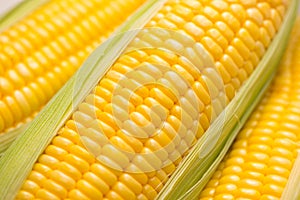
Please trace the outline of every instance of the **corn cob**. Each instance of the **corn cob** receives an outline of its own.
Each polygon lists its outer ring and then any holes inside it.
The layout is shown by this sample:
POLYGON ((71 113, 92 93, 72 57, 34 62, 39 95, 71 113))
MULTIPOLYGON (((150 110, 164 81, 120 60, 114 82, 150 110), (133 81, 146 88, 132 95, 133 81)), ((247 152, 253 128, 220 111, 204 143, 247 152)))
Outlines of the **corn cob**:
MULTIPOLYGON (((91 93, 79 107, 70 120, 59 130, 58 134, 37 161, 19 193, 17 198, 22 199, 30 198, 55 199, 63 198, 78 199, 98 199, 102 198, 111 199, 153 199, 161 189, 180 161, 187 148, 180 151, 180 146, 189 146, 185 143, 175 144, 166 153, 168 158, 175 157, 174 161, 159 170, 153 170, 158 159, 151 161, 139 160, 138 166, 129 162, 120 152, 110 145, 98 151, 96 146, 90 149, 96 154, 102 151, 102 158, 114 168, 106 166, 88 153, 78 135, 78 130, 85 130, 87 140, 94 135, 93 125, 89 123, 91 113, 90 108, 95 111, 98 119, 96 125, 100 126, 109 141, 119 148, 133 153, 146 153, 161 149, 171 142, 174 135, 166 129, 154 138, 139 140, 124 134, 112 120, 112 94, 117 82, 122 78, 122 74, 127 73, 145 63, 168 65, 185 78, 193 87, 200 100, 200 121, 197 125, 199 130, 195 137, 187 137, 186 141, 193 144, 203 133, 208 127, 213 116, 218 114, 222 108, 214 110, 210 107, 212 99, 209 95, 209 91, 202 76, 196 73, 176 54, 147 49, 134 51, 121 56, 91 93), (132 173, 132 171, 142 171, 137 167, 149 166, 149 172, 141 173, 132 173), (125 165, 127 172, 121 172, 125 165)), ((197 42, 201 42, 212 58, 225 84, 226 104, 234 97, 235 93, 255 68, 279 28, 289 3, 260 2, 257 4, 249 2, 234 3, 222 1, 168 1, 164 6, 145 27, 160 27, 177 31, 192 38, 197 42)), ((167 117, 168 126, 175 129, 181 110, 173 101, 172 95, 165 89, 151 85, 138 91, 133 95, 129 107, 132 119, 141 124, 147 123, 149 106, 160 104, 168 109, 170 113, 167 117)), ((149 42, 149 38, 143 38, 139 36, 133 42, 132 46, 141 41, 149 42)), ((150 43, 161 42, 154 37, 150 37, 150 43)), ((90 141, 90 146, 94 143, 90 141)))
POLYGON ((42 6, 34 12, 19 22, 0 33, 0 70, 1 74, 0 79, 0 133, 8 132, 31 120, 37 113, 61 87, 78 68, 90 53, 101 43, 136 9, 142 4, 143 0, 118 1, 83 1, 66 0, 62 1, 52 1, 42 6))
POLYGON ((298 17, 285 57, 282 61, 281 66, 276 78, 267 94, 238 135, 230 150, 200 195, 200 199, 204 200, 213 199, 281 199, 291 199, 282 197, 283 192, 289 179, 291 170, 299 153, 299 132, 300 128, 299 121, 300 117, 298 89, 299 91, 299 78, 300 74, 299 69, 299 42, 300 30, 298 26, 300 25, 300 18, 298 17))

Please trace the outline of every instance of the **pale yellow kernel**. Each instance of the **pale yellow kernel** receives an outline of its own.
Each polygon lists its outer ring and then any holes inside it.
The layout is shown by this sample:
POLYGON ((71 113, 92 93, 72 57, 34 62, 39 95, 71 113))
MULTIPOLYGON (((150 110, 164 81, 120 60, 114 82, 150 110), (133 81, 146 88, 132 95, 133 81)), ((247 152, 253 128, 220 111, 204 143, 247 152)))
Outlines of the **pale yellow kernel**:
POLYGON ((202 15, 197 15, 192 19, 192 23, 193 21, 197 26, 206 30, 210 30, 208 29, 212 28, 213 24, 206 16, 202 15))
POLYGON ((117 136, 114 136, 110 138, 110 142, 117 147, 125 151, 125 152, 129 152, 134 153, 134 149, 124 141, 124 140, 117 136))
POLYGON ((117 136, 126 142, 135 152, 139 152, 141 151, 143 147, 143 143, 141 141, 136 138, 131 136, 132 135, 127 135, 127 134, 121 131, 118 131, 116 135, 117 136))
POLYGON ((129 163, 129 158, 125 155, 123 151, 120 150, 114 146, 110 144, 106 144, 102 149, 101 160, 104 159, 103 162, 106 164, 111 164, 106 162, 108 158, 114 162, 119 166, 122 168, 125 168, 129 163))

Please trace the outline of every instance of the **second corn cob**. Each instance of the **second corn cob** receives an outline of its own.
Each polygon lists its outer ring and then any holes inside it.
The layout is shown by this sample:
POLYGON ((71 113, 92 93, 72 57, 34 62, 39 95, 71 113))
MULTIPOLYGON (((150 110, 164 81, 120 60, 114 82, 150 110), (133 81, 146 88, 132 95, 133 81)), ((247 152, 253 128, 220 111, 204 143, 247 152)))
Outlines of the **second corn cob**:
POLYGON ((287 199, 282 196, 289 178, 295 160, 299 154, 299 132, 300 128, 299 124, 300 114, 298 89, 299 91, 299 78, 300 74, 299 67, 299 55, 300 51, 299 46, 300 28, 299 30, 300 18, 298 17, 286 54, 282 62, 276 78, 268 93, 239 134, 231 149, 200 195, 200 199, 204 200, 215 199, 237 199, 241 198, 254 199, 287 199))

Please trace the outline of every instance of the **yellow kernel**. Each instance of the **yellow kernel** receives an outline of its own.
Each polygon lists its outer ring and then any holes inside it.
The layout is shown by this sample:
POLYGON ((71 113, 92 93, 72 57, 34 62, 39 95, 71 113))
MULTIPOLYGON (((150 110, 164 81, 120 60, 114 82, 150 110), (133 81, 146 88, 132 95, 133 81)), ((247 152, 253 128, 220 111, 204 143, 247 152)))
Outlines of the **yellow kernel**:
POLYGON ((121 182, 117 182, 113 187, 112 189, 118 194, 125 199, 135 199, 135 194, 125 185, 121 182))
POLYGON ((176 13, 177 14, 183 18, 187 20, 191 19, 193 17, 193 13, 192 13, 191 9, 179 4, 175 4, 172 12, 176 13))
POLYGON ((185 31, 191 35, 197 40, 199 40, 199 38, 203 37, 205 33, 203 30, 192 22, 187 22, 189 23, 185 23, 184 28, 185 31))
POLYGON ((110 138, 110 142, 115 146, 127 152, 134 153, 134 151, 132 147, 127 144, 124 140, 117 136, 114 136, 110 138))
POLYGON ((58 200, 61 199, 57 196, 53 194, 45 189, 39 189, 36 194, 36 197, 40 199, 58 200))
POLYGON ((215 61, 219 60, 223 54, 223 50, 214 40, 209 37, 203 37, 201 41, 201 42, 205 47, 207 49, 211 52, 213 57, 214 57, 215 61))
POLYGON ((58 170, 53 170, 55 171, 51 171, 49 177, 51 179, 56 181, 54 182, 56 182, 67 190, 71 190, 71 189, 75 188, 75 184, 76 182, 71 177, 64 173, 58 170))
POLYGON ((264 18, 260 11, 256 8, 248 8, 246 12, 247 14, 248 19, 250 19, 259 26, 261 26, 263 22, 264 18))
POLYGON ((20 199, 21 200, 21 199, 32 200, 35 198, 33 194, 32 196, 32 193, 22 190, 20 190, 17 195, 16 198, 18 200, 20 199))
POLYGON ((274 184, 267 184, 265 185, 264 185, 262 189, 262 193, 267 194, 278 197, 280 197, 282 193, 284 188, 281 187, 274 184))
POLYGON ((192 23, 193 21, 197 26, 206 30, 210 30, 208 29, 212 28, 213 24, 206 16, 202 15, 197 15, 192 19, 192 23))
POLYGON ((222 18, 227 25, 229 25, 230 28, 235 32, 237 32, 240 28, 240 22, 229 12, 224 12, 221 14, 222 18))
POLYGON ((260 193, 260 192, 254 189, 244 188, 239 188, 238 196, 242 198, 249 199, 259 199, 261 194, 260 193))
POLYGON ((89 198, 94 199, 101 199, 103 195, 102 194, 100 191, 88 182, 84 180, 79 180, 77 183, 77 189, 78 187, 80 191, 89 198))
POLYGON ((253 20, 246 20, 244 24, 244 26, 246 29, 251 35, 255 42, 256 41, 257 41, 260 35, 258 34, 259 32, 259 26, 252 21, 253 20))
POLYGON ((97 176, 104 180, 104 182, 110 186, 112 186, 117 182, 117 178, 115 174, 110 170, 102 165, 98 163, 97 163, 90 165, 91 172, 95 173, 97 176))
POLYGON ((89 200, 89 198, 83 194, 80 190, 76 189, 74 189, 70 191, 68 195, 69 198, 73 200, 73 199, 76 200, 89 200))
POLYGON ((223 194, 216 195, 214 198, 214 200, 230 200, 234 199, 234 196, 232 194, 226 193, 221 193, 223 194))
POLYGON ((157 195, 157 193, 154 188, 153 188, 148 184, 147 184, 143 187, 143 191, 142 193, 149 199, 154 199, 157 195))
POLYGON ((40 187, 36 182, 30 180, 26 180, 23 185, 22 188, 22 189, 27 191, 32 194, 35 194, 40 187))
POLYGON ((73 166, 82 173, 83 173, 87 172, 89 168, 89 164, 87 162, 80 158, 74 155, 70 154, 69 154, 65 156, 65 161, 69 164, 73 166))
POLYGON ((137 195, 141 193, 142 191, 142 185, 130 175, 126 173, 122 174, 119 178, 120 181, 135 193, 135 195, 137 195))
POLYGON ((84 180, 91 184, 89 187, 93 187, 92 186, 96 189, 101 191, 100 192, 103 194, 106 194, 109 190, 110 189, 108 184, 104 182, 101 178, 101 177, 96 176, 95 174, 91 172, 88 172, 84 174, 83 177, 84 180))
POLYGON ((250 50, 248 48, 240 39, 236 38, 231 42, 231 44, 241 55, 244 59, 245 60, 247 60, 249 58, 250 54, 250 50))
POLYGON ((55 181, 49 179, 45 181, 44 181, 42 185, 44 189, 48 190, 47 191, 60 198, 66 198, 67 194, 67 190, 63 187, 55 182, 55 181))
POLYGON ((221 185, 230 184, 235 184, 236 186, 237 182, 239 182, 240 178, 240 177, 236 175, 224 175, 226 176, 222 176, 219 181, 220 186, 221 185))

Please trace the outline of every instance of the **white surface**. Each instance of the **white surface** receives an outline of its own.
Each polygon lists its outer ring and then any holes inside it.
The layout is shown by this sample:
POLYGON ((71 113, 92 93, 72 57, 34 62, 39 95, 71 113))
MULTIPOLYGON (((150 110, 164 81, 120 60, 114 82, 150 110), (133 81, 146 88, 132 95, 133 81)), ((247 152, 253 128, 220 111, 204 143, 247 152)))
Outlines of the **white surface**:
POLYGON ((16 5, 22 1, 23 0, 0 0, 0 15, 1 15, 6 12, 10 9, 14 7, 16 5))

